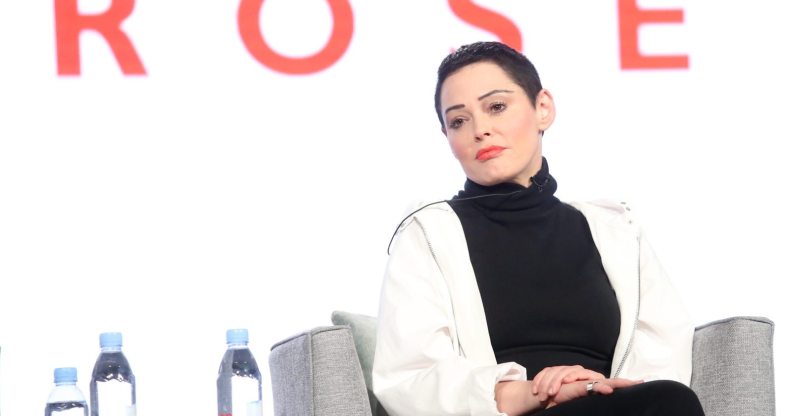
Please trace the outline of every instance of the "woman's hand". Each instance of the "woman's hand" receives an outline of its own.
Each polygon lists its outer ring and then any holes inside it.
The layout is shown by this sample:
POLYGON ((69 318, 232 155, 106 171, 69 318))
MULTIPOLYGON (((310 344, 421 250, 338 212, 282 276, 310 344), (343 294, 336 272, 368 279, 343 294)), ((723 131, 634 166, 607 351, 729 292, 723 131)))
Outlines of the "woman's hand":
POLYGON ((532 380, 532 393, 537 396, 539 400, 543 402, 554 396, 559 392, 562 385, 572 383, 577 381, 604 380, 605 376, 597 372, 586 369, 579 365, 572 366, 559 366, 543 368, 532 380))
POLYGON ((644 382, 617 378, 612 379, 605 379, 589 381, 579 381, 562 385, 557 393, 546 402, 546 407, 549 407, 592 394, 596 394, 607 395, 611 394, 618 389, 632 386, 644 382), (592 383, 591 393, 588 392, 587 384, 592 383))
POLYGON ((495 401, 499 411, 511 415, 521 415, 541 409, 550 407, 591 394, 597 394, 608 395, 617 389, 631 386, 643 382, 623 379, 603 379, 576 381, 562 384, 556 394, 543 400, 539 399, 538 395, 532 392, 532 381, 519 380, 511 381, 501 381, 495 385, 495 401), (587 383, 593 383, 590 394, 587 390, 587 383))

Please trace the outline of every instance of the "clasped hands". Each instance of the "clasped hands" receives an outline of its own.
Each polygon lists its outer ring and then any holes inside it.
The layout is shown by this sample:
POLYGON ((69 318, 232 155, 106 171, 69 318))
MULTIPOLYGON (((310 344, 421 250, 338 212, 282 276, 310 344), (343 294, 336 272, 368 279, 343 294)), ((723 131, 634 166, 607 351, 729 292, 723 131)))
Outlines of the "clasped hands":
POLYGON ((572 366, 559 366, 543 368, 530 382, 531 393, 546 407, 551 407, 558 404, 591 394, 609 395, 616 389, 627 387, 643 382, 617 378, 607 378, 601 374, 578 365, 572 366), (587 384, 592 381, 596 381, 590 393, 587 389, 587 384))
POLYGON ((495 385, 495 399, 498 410, 509 415, 522 415, 553 406, 591 394, 609 395, 617 389, 632 386, 643 382, 617 378, 608 378, 597 372, 586 369, 579 365, 573 366, 562 366, 548 367, 539 372, 532 380, 501 381, 495 385), (587 387, 588 383, 592 383, 590 391, 587 387))

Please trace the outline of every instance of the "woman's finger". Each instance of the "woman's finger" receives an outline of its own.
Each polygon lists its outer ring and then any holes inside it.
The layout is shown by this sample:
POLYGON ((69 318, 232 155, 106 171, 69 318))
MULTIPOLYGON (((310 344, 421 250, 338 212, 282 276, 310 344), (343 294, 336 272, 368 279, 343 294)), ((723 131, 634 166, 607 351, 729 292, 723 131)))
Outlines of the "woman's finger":
POLYGON ((566 384, 581 380, 597 380, 606 378, 600 373, 586 369, 579 365, 572 366, 561 366, 547 367, 541 370, 532 380, 531 392, 538 397, 539 400, 543 401, 547 400, 549 396, 552 396, 558 393, 562 384, 566 384))
POLYGON ((593 370, 583 369, 583 370, 569 374, 563 380, 564 383, 570 383, 575 381, 584 380, 594 380, 605 379, 605 376, 593 370))
POLYGON ((605 395, 611 394, 617 389, 628 387, 644 382, 640 380, 616 379, 604 379, 602 380, 598 380, 590 381, 592 384, 592 389, 596 394, 600 394, 605 395))
POLYGON ((552 375, 552 378, 548 379, 546 383, 546 388, 547 394, 551 396, 556 394, 559 390, 565 378, 571 375, 579 373, 585 370, 582 366, 578 365, 573 366, 568 366, 559 368, 559 370, 552 375))
POLYGON ((552 383, 559 373, 564 372, 567 367, 563 366, 557 366, 555 367, 549 367, 545 369, 542 377, 536 384, 537 391, 537 395, 540 401, 546 401, 550 395, 549 391, 552 383))
POLYGON ((595 383, 592 390, 597 394, 606 395, 613 393, 614 389, 614 388, 607 384, 602 382, 595 382, 595 383))
POLYGON ((541 381, 546 373, 549 371, 550 367, 546 367, 536 374, 532 381, 532 394, 537 395, 538 393, 538 386, 541 381))
POLYGON ((616 389, 619 388, 629 387, 638 384, 643 383, 643 380, 632 380, 620 378, 616 378, 614 379, 609 379, 605 380, 606 384, 611 387, 616 389))
POLYGON ((543 401, 547 400, 548 396, 547 389, 548 391, 548 382, 559 369, 558 367, 548 367, 543 370, 542 377, 537 380, 533 385, 536 390, 536 394, 539 400, 543 401))
POLYGON ((540 371, 534 379, 532 385, 534 395, 539 394, 544 391, 546 393, 548 388, 549 382, 554 376, 558 372, 563 370, 564 366, 555 366, 553 367, 547 367, 540 371))

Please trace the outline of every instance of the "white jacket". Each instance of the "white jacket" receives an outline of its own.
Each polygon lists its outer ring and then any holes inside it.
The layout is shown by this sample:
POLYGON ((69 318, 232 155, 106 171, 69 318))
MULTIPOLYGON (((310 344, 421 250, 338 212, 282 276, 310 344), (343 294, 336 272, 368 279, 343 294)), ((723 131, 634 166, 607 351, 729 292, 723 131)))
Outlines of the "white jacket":
MULTIPOLYGON (((494 397, 495 384, 502 380, 526 380, 526 370, 514 362, 497 364, 490 340, 485 314, 461 224, 453 209, 446 202, 427 207, 409 218, 402 226, 391 252, 382 288, 373 375, 373 391, 390 415, 499 415, 494 397)), ((621 314, 620 334, 615 347, 611 377, 648 380, 657 379, 675 380, 688 385, 690 381, 693 328, 677 296, 640 229, 630 216, 630 209, 623 202, 571 203, 585 215, 617 299, 621 314)))

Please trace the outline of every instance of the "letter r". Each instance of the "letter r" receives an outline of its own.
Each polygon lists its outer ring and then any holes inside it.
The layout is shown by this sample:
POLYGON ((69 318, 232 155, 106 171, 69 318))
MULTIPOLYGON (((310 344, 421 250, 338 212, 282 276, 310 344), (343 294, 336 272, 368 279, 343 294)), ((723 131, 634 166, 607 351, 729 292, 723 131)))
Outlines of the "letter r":
POLYGON ((101 14, 85 15, 78 13, 78 0, 54 0, 57 60, 58 74, 62 76, 71 75, 80 75, 81 71, 79 36, 83 30, 93 30, 100 34, 108 43, 124 75, 145 75, 146 71, 129 37, 121 30, 120 25, 132 12, 134 8, 134 0, 112 0, 109 8, 101 14))

